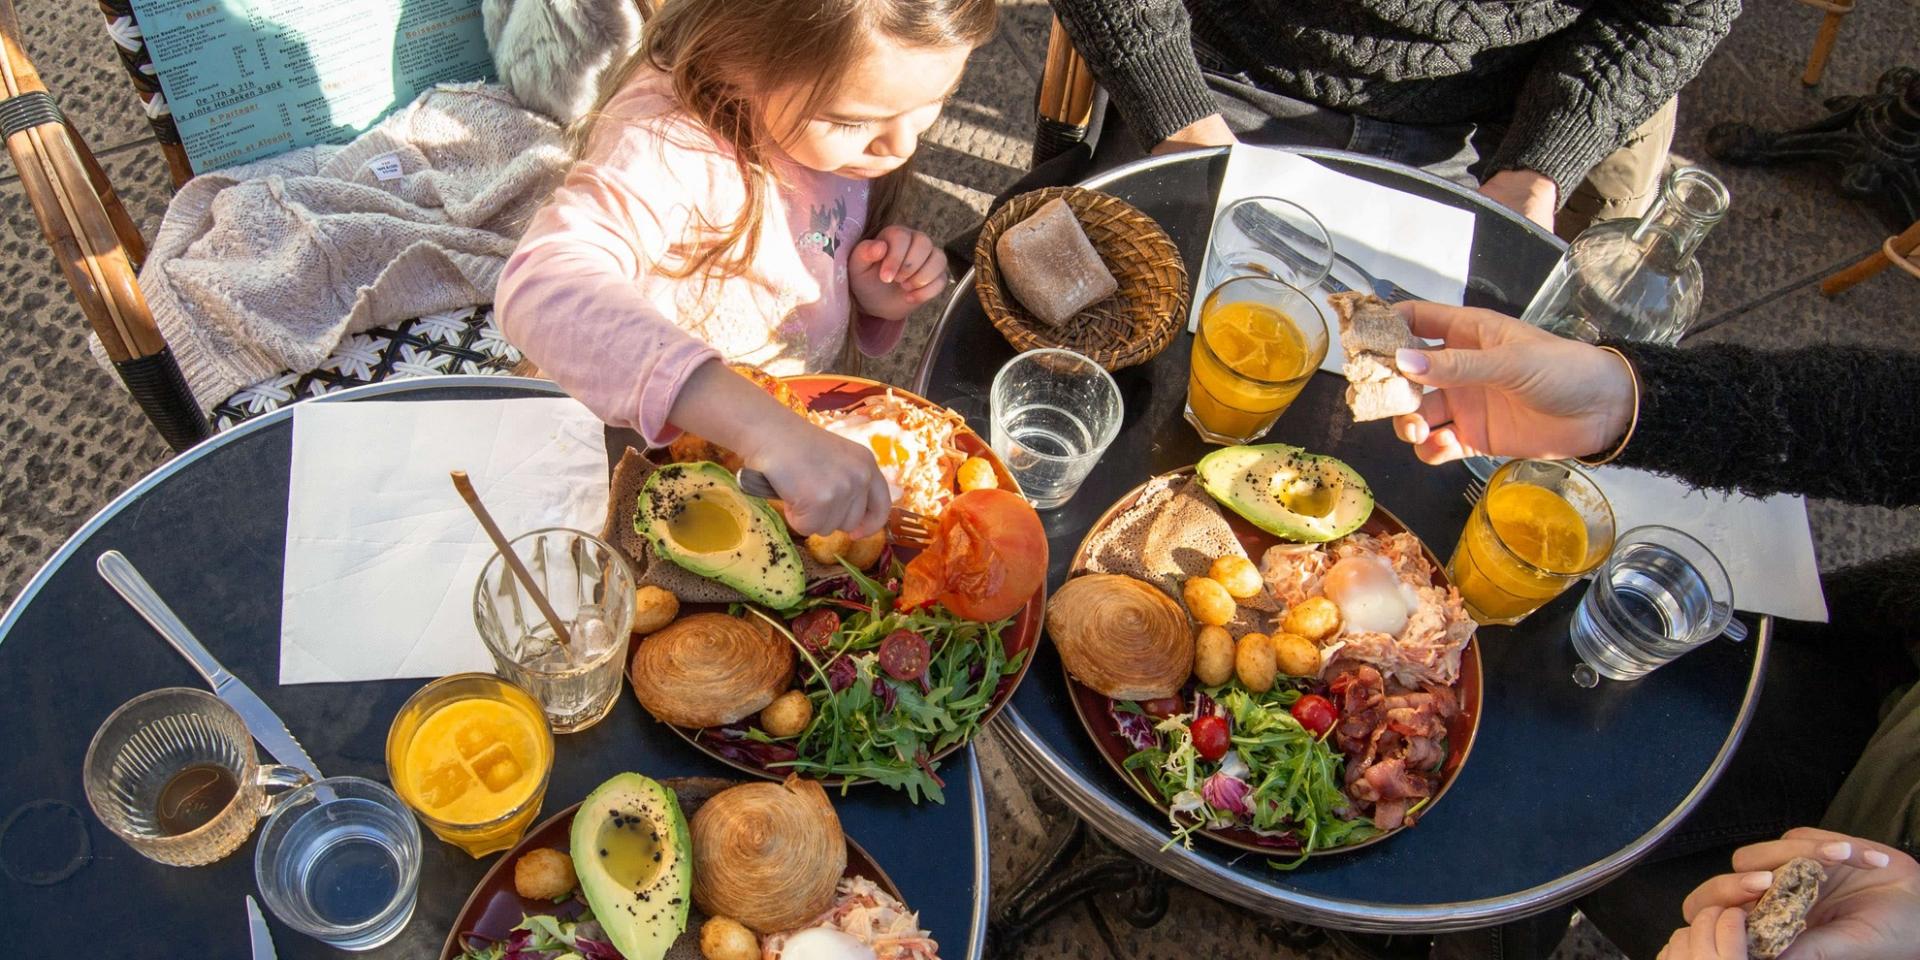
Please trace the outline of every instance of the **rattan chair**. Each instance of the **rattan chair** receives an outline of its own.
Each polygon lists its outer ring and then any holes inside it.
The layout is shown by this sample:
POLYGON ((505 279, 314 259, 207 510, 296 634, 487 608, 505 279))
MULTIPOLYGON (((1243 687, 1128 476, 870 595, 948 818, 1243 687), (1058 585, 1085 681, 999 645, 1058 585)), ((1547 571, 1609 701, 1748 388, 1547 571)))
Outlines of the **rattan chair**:
MULTIPOLYGON (((135 279, 146 254, 146 243, 77 129, 67 120, 26 54, 20 20, 11 0, 0 0, 0 130, 39 224, 80 307, 133 398, 168 443, 181 451, 218 430, 299 399, 384 379, 444 373, 508 373, 520 362, 519 354, 496 333, 490 307, 423 317, 349 337, 318 370, 289 372, 248 387, 215 406, 211 416, 203 415, 154 319, 135 279)), ((193 175, 128 0, 99 0, 110 35, 152 125, 176 187, 193 175)))

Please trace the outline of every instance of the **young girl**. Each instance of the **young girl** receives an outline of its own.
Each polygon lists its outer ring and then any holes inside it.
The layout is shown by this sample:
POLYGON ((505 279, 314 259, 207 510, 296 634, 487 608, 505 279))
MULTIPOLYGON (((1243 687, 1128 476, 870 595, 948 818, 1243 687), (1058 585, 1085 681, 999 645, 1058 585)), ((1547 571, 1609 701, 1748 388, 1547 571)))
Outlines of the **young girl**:
POLYGON ((608 423, 632 428, 657 445, 687 430, 734 451, 774 484, 797 531, 869 534, 884 527, 890 505, 887 485, 869 449, 818 429, 727 367, 725 361, 748 362, 780 375, 824 370, 840 356, 850 329, 863 354, 880 356, 898 344, 909 312, 941 293, 948 281, 945 256, 926 235, 898 225, 875 229, 908 180, 907 161, 959 81, 968 54, 991 35, 996 16, 993 0, 668 0, 644 24, 642 50, 612 78, 563 186, 536 216, 499 281, 496 308, 505 335, 541 369, 608 423))

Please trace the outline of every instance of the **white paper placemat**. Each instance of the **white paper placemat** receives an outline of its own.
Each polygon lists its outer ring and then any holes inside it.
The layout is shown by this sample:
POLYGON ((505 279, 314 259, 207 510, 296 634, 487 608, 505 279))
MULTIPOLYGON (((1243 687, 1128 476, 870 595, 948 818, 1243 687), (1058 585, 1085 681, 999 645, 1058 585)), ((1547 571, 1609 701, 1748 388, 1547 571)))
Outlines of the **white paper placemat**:
MULTIPOLYGON (((1473 213, 1337 172, 1310 159, 1280 150, 1241 144, 1232 148, 1214 214, 1230 203, 1251 196, 1272 196, 1290 200, 1312 213, 1328 231, 1335 251, 1358 264, 1377 278, 1392 281, 1424 299, 1458 305, 1464 301, 1476 219, 1473 213)), ((1344 360, 1334 313, 1325 298, 1329 291, 1324 286, 1313 293, 1326 318, 1332 341, 1321 369, 1338 373, 1344 360)), ((1205 261, 1194 269, 1195 285, 1188 332, 1197 330, 1199 312, 1206 296, 1205 261)))
POLYGON ((1725 567, 1732 582, 1736 609, 1799 620, 1825 622, 1828 618, 1804 498, 1786 495, 1757 499, 1727 492, 1695 489, 1673 478, 1614 466, 1589 470, 1615 510, 1617 531, 1623 536, 1631 527, 1658 523, 1684 531, 1710 548, 1725 567))
POLYGON ((507 536, 555 525, 597 532, 604 520, 609 488, 603 426, 585 407, 568 398, 531 399, 403 402, 305 403, 295 407, 283 588, 280 671, 281 684, 433 677, 492 666, 472 619, 472 588, 494 548, 450 482, 449 471, 463 469, 507 536))

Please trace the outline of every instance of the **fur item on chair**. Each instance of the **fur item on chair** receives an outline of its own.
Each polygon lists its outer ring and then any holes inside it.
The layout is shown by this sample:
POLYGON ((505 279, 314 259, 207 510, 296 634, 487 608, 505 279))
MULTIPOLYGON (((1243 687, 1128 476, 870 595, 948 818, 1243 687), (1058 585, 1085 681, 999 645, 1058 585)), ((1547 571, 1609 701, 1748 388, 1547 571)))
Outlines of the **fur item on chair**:
POLYGON ((636 0, 482 0, 483 27, 501 81, 522 104, 566 124, 583 116, 596 102, 603 72, 619 66, 638 46, 641 34, 641 14, 636 0))

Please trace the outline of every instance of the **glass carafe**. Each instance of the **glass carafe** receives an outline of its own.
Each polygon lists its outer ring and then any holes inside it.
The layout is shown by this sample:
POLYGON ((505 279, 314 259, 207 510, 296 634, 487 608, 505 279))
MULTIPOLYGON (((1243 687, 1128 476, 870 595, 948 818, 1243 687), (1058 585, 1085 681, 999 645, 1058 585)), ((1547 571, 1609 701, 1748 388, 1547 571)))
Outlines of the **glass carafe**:
POLYGON ((1726 187, 1708 171, 1685 166, 1668 175, 1660 197, 1640 220, 1616 219, 1595 224, 1575 239, 1523 314, 1524 321, 1559 334, 1591 342, 1605 338, 1672 344, 1683 335, 1697 314, 1702 296, 1701 269, 1694 255, 1699 243, 1727 213, 1730 198, 1726 187))

